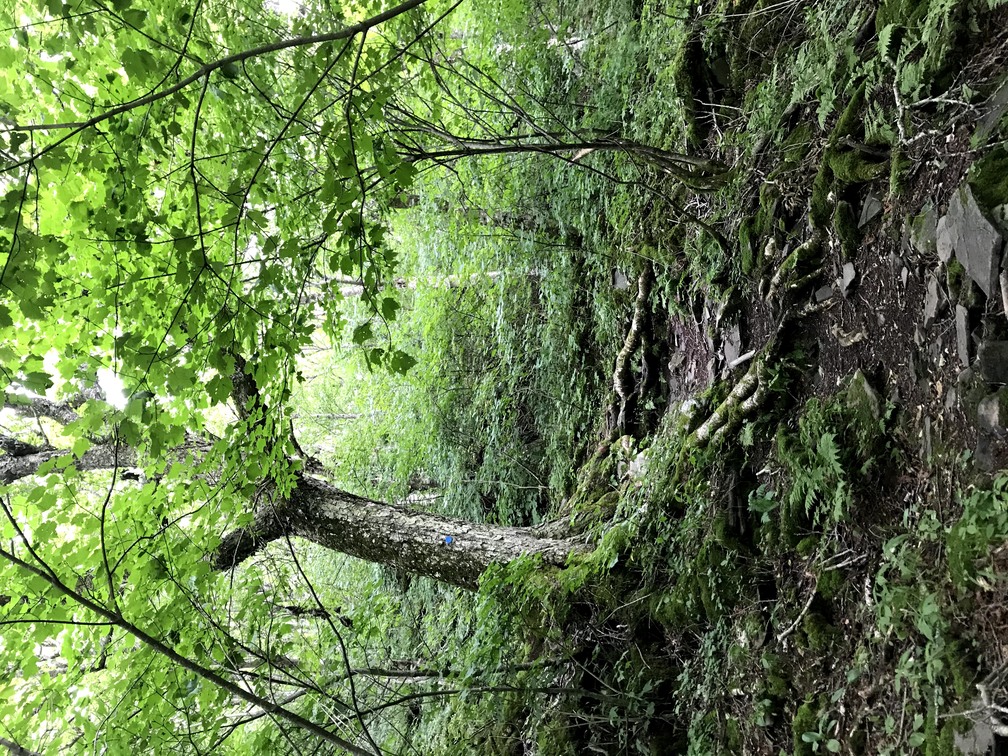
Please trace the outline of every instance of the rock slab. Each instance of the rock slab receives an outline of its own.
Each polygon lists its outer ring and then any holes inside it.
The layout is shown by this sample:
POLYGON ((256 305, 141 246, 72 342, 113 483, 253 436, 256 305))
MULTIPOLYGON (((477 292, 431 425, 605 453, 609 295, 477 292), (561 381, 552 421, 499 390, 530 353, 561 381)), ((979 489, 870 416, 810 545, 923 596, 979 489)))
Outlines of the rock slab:
POLYGON ((984 341, 980 346, 978 352, 979 372, 984 381, 993 384, 1008 384, 1008 341, 984 341))
POLYGON ((956 193, 950 203, 948 213, 937 223, 936 244, 939 257, 945 260, 952 251, 969 276, 987 296, 999 295, 998 275, 1001 261, 1001 236, 979 208, 968 185, 964 184, 956 193))
POLYGON ((980 431, 1003 438, 1008 432, 1008 387, 1003 387, 996 392, 982 399, 977 408, 977 427, 980 431))
POLYGON ((971 333, 969 323, 969 310, 961 305, 956 305, 955 312, 957 351, 961 363, 964 368, 970 367, 970 359, 971 333))

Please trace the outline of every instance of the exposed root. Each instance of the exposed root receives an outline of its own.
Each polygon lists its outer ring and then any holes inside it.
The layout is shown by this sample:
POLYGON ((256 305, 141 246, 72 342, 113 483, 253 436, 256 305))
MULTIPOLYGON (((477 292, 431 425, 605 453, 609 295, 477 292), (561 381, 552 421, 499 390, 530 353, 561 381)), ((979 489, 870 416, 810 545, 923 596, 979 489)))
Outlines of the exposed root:
POLYGON ((818 578, 814 584, 807 600, 797 617, 791 625, 780 633, 777 637, 778 643, 781 643, 797 629, 809 611, 813 603, 818 587, 818 578))
POLYGON ((718 440, 740 423, 743 418, 757 409, 762 401, 765 390, 761 391, 761 378, 764 371, 765 360, 761 359, 753 363, 746 373, 735 385, 730 393, 700 426, 693 432, 693 443, 702 448, 713 440, 718 440))
POLYGON ((765 295, 765 299, 774 300, 781 291, 796 291, 809 283, 820 274, 822 270, 816 270, 813 274, 800 276, 798 271, 814 258, 820 255, 824 236, 822 232, 816 232, 807 240, 785 257, 770 280, 765 295))
POLYGON ((636 389, 631 368, 631 359, 641 345, 647 316, 648 302, 654 281, 654 265, 648 260, 638 279, 638 291, 630 327, 616 360, 613 375, 613 387, 616 397, 613 404, 612 415, 615 419, 615 435, 622 435, 625 431, 629 412, 627 407, 632 405, 632 397, 636 389))

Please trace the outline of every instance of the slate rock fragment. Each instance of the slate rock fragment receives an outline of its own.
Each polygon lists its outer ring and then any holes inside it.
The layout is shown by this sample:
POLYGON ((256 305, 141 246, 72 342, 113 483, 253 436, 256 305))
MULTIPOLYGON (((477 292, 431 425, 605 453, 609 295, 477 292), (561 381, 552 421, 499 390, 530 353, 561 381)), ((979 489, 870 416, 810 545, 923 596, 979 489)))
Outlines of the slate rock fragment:
POLYGON ((1002 239, 996 228, 989 222, 977 204, 968 185, 963 184, 950 202, 948 212, 937 225, 936 245, 940 258, 946 261, 952 251, 964 268, 967 274, 987 296, 1000 295, 998 277, 1001 260, 1002 239))

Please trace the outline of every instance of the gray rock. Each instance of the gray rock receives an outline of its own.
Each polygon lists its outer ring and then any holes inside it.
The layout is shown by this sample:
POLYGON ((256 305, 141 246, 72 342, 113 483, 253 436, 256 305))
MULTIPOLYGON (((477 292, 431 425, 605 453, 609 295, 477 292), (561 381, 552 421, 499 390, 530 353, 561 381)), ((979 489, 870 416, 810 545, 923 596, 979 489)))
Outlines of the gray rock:
POLYGON ((952 239, 949 234, 949 222, 947 216, 943 216, 937 221, 936 228, 936 251, 940 260, 946 264, 952 259, 954 251, 952 239))
POLYGON ((881 213, 883 208, 880 200, 874 194, 869 194, 865 199, 862 205, 861 211, 858 223, 859 228, 863 227, 870 222, 881 213))
POLYGON ((954 409, 958 400, 958 392, 956 388, 950 388, 946 393, 944 404, 945 409, 950 410, 954 409))
POLYGON ((816 304, 820 304, 833 298, 835 294, 835 288, 831 285, 826 285, 821 287, 815 292, 814 297, 816 304))
POLYGON ((1008 387, 1002 387, 998 391, 983 398, 978 404, 976 416, 978 430, 999 437, 1004 437, 1008 432, 1008 387))
MULTIPOLYGON (((1002 204, 995 207, 991 210, 991 218, 997 228, 1004 238, 1008 233, 1008 204, 1002 204)), ((1003 260, 1002 267, 1006 267, 1003 260)))
POLYGON ((1001 296, 1003 312, 1008 316, 1008 271, 1002 270, 999 275, 999 285, 1001 296))
POLYGON ((1008 340, 1008 324, 1001 315, 995 315, 992 313, 988 313, 981 316, 980 325, 979 330, 983 341, 999 341, 1008 340))
POLYGON ((1002 117, 1008 110, 1008 81, 1005 81, 986 103, 987 111, 979 121, 975 137, 976 143, 983 144, 997 127, 1002 117))
POLYGON ((974 453, 974 463, 977 468, 985 472, 992 472, 995 467, 995 459, 997 447, 995 439, 986 434, 978 434, 977 441, 974 453))
MULTIPOLYGON (((923 208, 921 212, 910 221, 910 244, 921 254, 934 255, 937 251, 937 234, 936 227, 938 219, 934 208, 929 204, 923 208)), ((943 262, 947 262, 946 258, 943 262)))
POLYGON ((888 259, 892 274, 899 274, 901 270, 906 266, 905 262, 902 256, 893 251, 891 251, 888 259))
MULTIPOLYGON (((990 753, 995 745, 994 733, 990 723, 981 717, 975 717, 969 724, 969 730, 965 733, 956 732, 954 736, 954 746, 957 751, 967 756, 977 756, 990 753)), ((978 697, 969 706, 975 711, 983 711, 987 706, 983 699, 978 697)))
POLYGON ((843 265, 841 276, 837 281, 838 288, 845 299, 850 292, 850 289, 855 281, 857 275, 854 263, 848 262, 843 265))
POLYGON ((924 311, 924 328, 929 328, 939 316, 943 314, 946 304, 947 299, 944 292, 940 286, 937 278, 933 273, 928 276, 925 298, 924 311))
POLYGON ((724 332, 722 348, 725 363, 730 366, 738 359, 742 352, 742 340, 739 323, 735 323, 724 332))
POLYGON ((964 368, 968 368, 971 361, 971 337, 969 323, 969 310, 961 305, 956 305, 955 312, 956 334, 957 351, 960 361, 964 368))
POLYGON ((950 203, 944 224, 938 223, 936 243, 940 256, 950 248, 954 251, 956 258, 963 266, 966 272, 978 285, 988 297, 999 292, 997 280, 1001 259, 1001 236, 979 208, 968 185, 964 184, 956 193, 950 203))
POLYGON ((993 384, 1008 384, 1008 341, 983 341, 980 346, 978 352, 979 372, 981 377, 987 382, 993 384))

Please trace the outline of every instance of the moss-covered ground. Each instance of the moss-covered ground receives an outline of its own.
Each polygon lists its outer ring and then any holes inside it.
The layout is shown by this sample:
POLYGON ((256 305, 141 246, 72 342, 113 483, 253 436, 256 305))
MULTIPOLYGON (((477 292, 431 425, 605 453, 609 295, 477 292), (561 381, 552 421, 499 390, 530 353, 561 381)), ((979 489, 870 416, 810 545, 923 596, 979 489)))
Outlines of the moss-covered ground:
MULTIPOLYGON (((484 670, 507 660, 533 664, 505 689, 421 707, 405 725, 405 739, 427 753, 952 753, 1008 692, 1008 476, 975 465, 968 390, 947 400, 958 367, 934 350, 935 372, 926 386, 904 352, 928 347, 915 342, 924 272, 939 265, 933 249, 910 255, 904 237, 930 207, 943 212, 954 189, 966 180, 989 211, 1008 202, 1008 116, 996 109, 1008 57, 1008 6, 993 0, 833 0, 826 2, 608 0, 589 3, 498 3, 457 19, 459 44, 489 44, 501 79, 539 120, 718 162, 726 170, 696 183, 632 153, 580 154, 566 161, 502 160, 426 181, 420 202, 398 225, 407 268, 495 272, 492 286, 416 289, 413 318, 421 366, 387 398, 423 439, 381 425, 362 453, 400 483, 420 468, 446 492, 431 505, 466 516, 520 524, 565 522, 597 549, 554 575, 525 562, 490 572, 475 599, 399 584, 396 602, 404 614, 423 609, 418 635, 484 670), (639 313, 645 330, 622 374, 635 397, 630 421, 613 392, 613 366, 639 313), (748 356, 707 369, 731 322, 742 322, 748 356), (820 301, 814 292, 842 277, 846 263, 854 264, 863 298, 820 301), (637 275, 653 265, 655 285, 635 311, 637 275), (869 195, 881 214, 862 219, 869 195), (488 31, 491 9, 501 23, 488 31)), ((952 295, 970 287, 954 262, 942 271, 952 295)), ((1004 318, 1001 304, 991 299, 986 314, 1004 318)))

